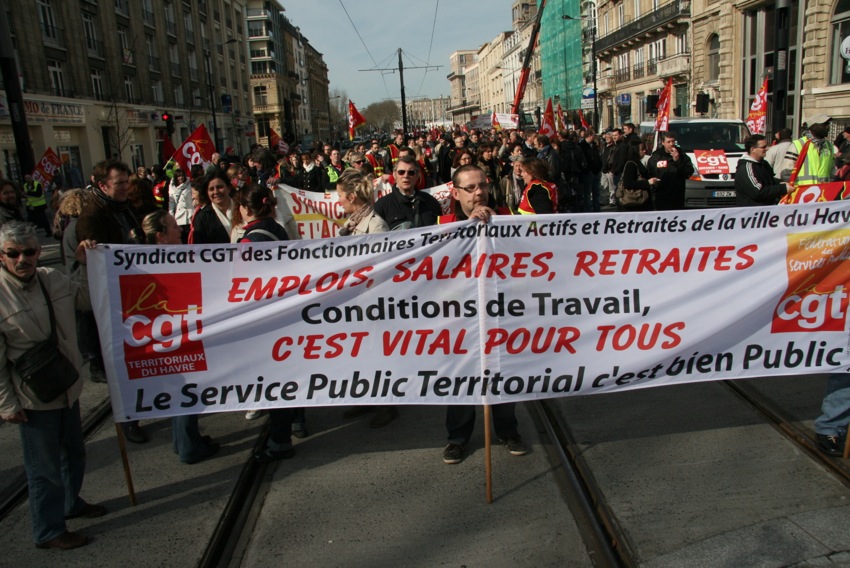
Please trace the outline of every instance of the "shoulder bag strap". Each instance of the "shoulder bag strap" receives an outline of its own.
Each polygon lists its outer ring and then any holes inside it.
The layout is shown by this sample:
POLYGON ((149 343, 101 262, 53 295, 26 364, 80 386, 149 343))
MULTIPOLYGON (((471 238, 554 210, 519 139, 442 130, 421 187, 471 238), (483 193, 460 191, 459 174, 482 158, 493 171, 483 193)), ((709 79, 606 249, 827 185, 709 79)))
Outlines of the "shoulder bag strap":
POLYGON ((56 326, 55 315, 52 306, 52 302, 44 284, 37 273, 36 278, 46 302, 48 310, 50 322, 50 338, 52 342, 58 344, 56 333, 56 326))

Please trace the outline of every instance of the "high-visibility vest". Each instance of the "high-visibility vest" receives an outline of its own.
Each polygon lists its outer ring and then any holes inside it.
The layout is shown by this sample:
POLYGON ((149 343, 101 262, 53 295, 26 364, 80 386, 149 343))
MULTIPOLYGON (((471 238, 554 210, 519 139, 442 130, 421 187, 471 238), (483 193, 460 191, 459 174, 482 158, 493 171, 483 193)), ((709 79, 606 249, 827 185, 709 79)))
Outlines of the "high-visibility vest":
POLYGON ((336 184, 340 176, 340 172, 345 170, 348 166, 343 162, 339 170, 334 166, 330 163, 326 168, 329 181, 332 184, 336 184))
MULTIPOLYGON (((809 144, 804 158, 797 173, 794 183, 796 185, 808 185, 822 183, 830 181, 834 160, 832 148, 832 144, 828 143, 823 144, 823 148, 819 153, 814 143, 809 144)), ((808 139, 805 137, 792 141, 798 157, 802 151, 805 144, 808 139)))
POLYGON ((400 150, 395 144, 389 144, 387 147, 391 161, 391 165, 394 167, 397 162, 399 158, 400 150))
POLYGON ((24 189, 26 200, 26 208, 33 208, 42 206, 46 206, 46 197, 41 183, 34 180, 30 184, 24 183, 24 189))
POLYGON ((374 171, 374 176, 378 177, 384 174, 384 169, 383 162, 379 158, 372 154, 366 154, 367 159, 373 167, 374 171))
POLYGON ((533 180, 526 188, 523 193, 521 200, 518 206, 519 213, 525 215, 536 214, 536 212, 528 199, 528 193, 530 189, 537 185, 543 187, 547 192, 550 200, 552 204, 553 212, 557 212, 557 204, 558 196, 557 187, 553 183, 537 180, 533 180))

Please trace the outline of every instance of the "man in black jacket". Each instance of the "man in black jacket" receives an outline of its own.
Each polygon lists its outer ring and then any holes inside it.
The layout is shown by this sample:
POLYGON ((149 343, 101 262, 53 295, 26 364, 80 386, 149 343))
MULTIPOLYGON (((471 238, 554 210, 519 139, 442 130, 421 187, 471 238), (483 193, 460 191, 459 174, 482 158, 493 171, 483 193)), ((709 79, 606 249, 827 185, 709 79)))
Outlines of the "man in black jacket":
POLYGON ((656 186, 655 205, 655 210, 679 210, 684 208, 686 180, 694 174, 694 165, 688 156, 676 145, 676 138, 674 134, 668 132, 663 134, 661 146, 652 154, 647 165, 649 177, 661 179, 656 186))
POLYGON ((794 190, 790 183, 778 181, 769 163, 764 159, 768 148, 765 137, 761 135, 751 135, 744 141, 746 154, 738 162, 735 177, 736 203, 739 206, 752 206, 775 205, 781 197, 794 190))

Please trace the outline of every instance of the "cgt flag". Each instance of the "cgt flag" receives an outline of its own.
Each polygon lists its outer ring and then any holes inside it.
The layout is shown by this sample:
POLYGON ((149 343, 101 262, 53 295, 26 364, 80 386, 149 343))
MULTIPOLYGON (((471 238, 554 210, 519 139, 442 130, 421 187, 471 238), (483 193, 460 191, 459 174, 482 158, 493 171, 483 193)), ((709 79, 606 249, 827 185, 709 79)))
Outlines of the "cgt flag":
POLYGON ((285 149, 287 146, 283 139, 271 128, 269 128, 269 146, 272 151, 279 154, 284 154, 288 152, 285 149))
POLYGON ((33 179, 45 186, 52 180, 61 166, 61 160, 54 150, 48 146, 32 173, 33 179))
POLYGON ((667 84, 661 93, 657 107, 658 111, 654 131, 666 132, 669 127, 669 119, 671 103, 672 89, 672 78, 669 78, 667 84))
POLYGON ((587 129, 590 127, 584 115, 582 110, 578 109, 578 115, 580 119, 581 125, 582 128, 587 129))
POLYGON ((748 115, 745 121, 750 132, 754 134, 765 134, 766 119, 768 78, 765 78, 762 85, 757 94, 752 104, 748 115))
POLYGON ((540 128, 538 133, 548 136, 552 140, 556 134, 555 119, 551 97, 547 102, 547 106, 542 119, 540 128))
POLYGON ((348 105, 348 112, 349 134, 349 139, 353 141, 355 128, 357 128, 366 122, 365 118, 360 114, 351 100, 349 98, 348 105))
POLYGON ((174 154, 173 158, 179 165, 181 170, 188 173, 193 165, 202 165, 205 169, 212 164, 211 162, 212 156, 215 152, 214 144, 210 137, 205 125, 201 124, 181 145, 174 154))

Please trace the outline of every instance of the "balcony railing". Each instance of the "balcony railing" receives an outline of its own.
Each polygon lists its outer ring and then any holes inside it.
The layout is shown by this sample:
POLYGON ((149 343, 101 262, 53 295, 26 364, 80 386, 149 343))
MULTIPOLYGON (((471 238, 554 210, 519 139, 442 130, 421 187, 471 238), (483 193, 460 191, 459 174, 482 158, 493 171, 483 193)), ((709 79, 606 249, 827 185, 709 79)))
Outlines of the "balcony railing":
POLYGON ((64 34, 64 29, 44 24, 41 24, 42 35, 44 44, 59 47, 65 47, 64 34))
POLYGON ((682 53, 659 61, 657 72, 658 76, 664 78, 680 75, 689 75, 691 70, 690 67, 690 54, 686 53, 682 53))
POLYGON ((56 96, 64 97, 69 98, 75 98, 75 93, 73 90, 65 88, 62 86, 53 86, 52 89, 52 94, 56 96))
POLYGON ((643 62, 640 63, 635 63, 633 66, 633 79, 639 79, 645 77, 645 66, 643 62))
POLYGON ((266 9, 252 8, 248 8, 246 11, 246 18, 249 19, 260 18, 264 18, 271 19, 272 15, 270 11, 266 9))
POLYGON ((596 39, 596 52, 603 52, 642 34, 653 31, 658 27, 676 20, 681 17, 690 18, 690 0, 674 0, 643 17, 620 28, 613 32, 596 39))
POLYGON ((104 51, 103 42, 90 38, 86 38, 86 45, 89 56, 100 57, 104 57, 104 51))
POLYGON ((651 76, 656 74, 657 70, 658 60, 657 58, 650 58, 647 63, 647 74, 651 76))
POLYGON ((597 78, 597 88, 600 93, 609 91, 613 90, 615 85, 615 81, 613 75, 608 75, 606 76, 597 78))
POLYGON ((627 66, 626 68, 615 69, 615 79, 618 84, 624 82, 629 81, 631 77, 630 70, 627 66))

